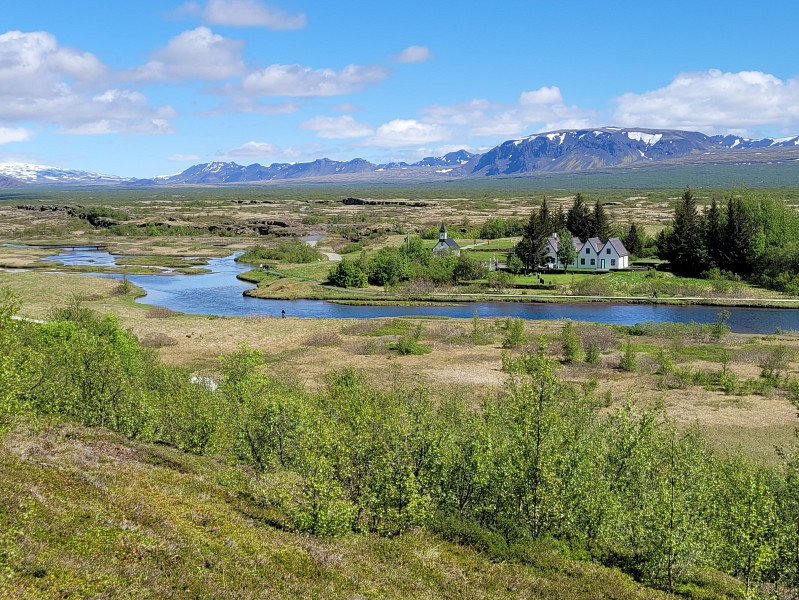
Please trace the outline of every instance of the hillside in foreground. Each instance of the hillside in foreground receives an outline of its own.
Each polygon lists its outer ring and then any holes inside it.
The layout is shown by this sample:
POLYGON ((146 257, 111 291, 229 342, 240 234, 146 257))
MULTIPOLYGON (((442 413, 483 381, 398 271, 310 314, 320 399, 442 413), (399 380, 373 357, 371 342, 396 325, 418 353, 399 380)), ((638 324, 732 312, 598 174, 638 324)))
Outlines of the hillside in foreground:
POLYGON ((213 459, 188 454, 166 445, 136 443, 103 429, 85 428, 70 424, 52 425, 42 422, 36 431, 24 427, 0 439, 0 531, 0 554, 6 557, 5 589, 0 589, 2 598, 505 598, 597 598, 642 599, 668 596, 639 585, 622 573, 588 563, 569 561, 545 546, 524 548, 521 561, 492 560, 479 552, 420 529, 392 538, 352 535, 334 539, 286 532, 268 508, 272 488, 249 488, 242 472, 213 459))

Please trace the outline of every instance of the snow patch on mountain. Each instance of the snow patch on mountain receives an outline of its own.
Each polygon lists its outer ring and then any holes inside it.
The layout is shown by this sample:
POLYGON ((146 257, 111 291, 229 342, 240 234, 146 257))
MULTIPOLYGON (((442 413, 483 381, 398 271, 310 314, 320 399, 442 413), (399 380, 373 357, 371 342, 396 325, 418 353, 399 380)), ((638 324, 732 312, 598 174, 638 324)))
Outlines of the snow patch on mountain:
POLYGON ((30 184, 58 184, 89 185, 103 185, 123 183, 131 180, 130 179, 113 175, 109 175, 70 169, 64 169, 50 166, 10 161, 0 163, 0 174, 30 184))
POLYGON ((650 146, 658 143, 662 138, 662 134, 649 134, 641 132, 635 131, 629 131, 625 134, 632 140, 643 142, 650 146))

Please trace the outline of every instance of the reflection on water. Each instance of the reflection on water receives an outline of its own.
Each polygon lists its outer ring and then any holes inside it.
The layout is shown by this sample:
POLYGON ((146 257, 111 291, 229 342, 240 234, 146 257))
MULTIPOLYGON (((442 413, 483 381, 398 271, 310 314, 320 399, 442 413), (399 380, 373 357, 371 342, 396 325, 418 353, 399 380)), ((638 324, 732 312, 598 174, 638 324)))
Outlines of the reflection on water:
MULTIPOLYGON (((475 312, 481 317, 517 317, 527 319, 566 319, 628 325, 650 321, 654 322, 711 323, 716 321, 719 308, 703 306, 632 305, 603 303, 567 303, 469 302, 452 305, 412 306, 350 306, 315 300, 267 300, 245 297, 241 293, 254 286, 236 279, 237 274, 247 271, 250 267, 236 263, 235 254, 227 257, 211 259, 207 267, 212 273, 200 275, 130 275, 128 280, 146 290, 147 295, 137 301, 145 304, 165 306, 178 312, 224 316, 261 315, 279 316, 284 309, 287 316, 309 318, 361 318, 407 316, 443 316, 455 318, 471 318, 475 312)), ((785 331, 799 330, 799 309, 728 308, 730 315, 728 323, 734 332, 749 333, 772 333, 779 328, 785 331)), ((113 256, 104 251, 77 249, 48 259, 74 264, 114 265, 113 256)))
POLYGON ((42 259, 48 261, 60 262, 66 265, 101 266, 115 266, 116 264, 114 256, 107 252, 87 247, 76 247, 72 250, 42 259))

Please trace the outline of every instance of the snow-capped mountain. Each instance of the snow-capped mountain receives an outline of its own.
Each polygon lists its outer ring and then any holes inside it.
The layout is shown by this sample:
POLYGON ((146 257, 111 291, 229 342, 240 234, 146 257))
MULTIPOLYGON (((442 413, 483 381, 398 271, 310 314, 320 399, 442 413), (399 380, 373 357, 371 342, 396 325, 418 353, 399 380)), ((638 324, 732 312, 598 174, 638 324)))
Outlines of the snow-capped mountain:
POLYGON ((42 185, 113 185, 131 181, 130 179, 112 175, 107 175, 83 171, 17 162, 1 162, 0 167, 0 176, 7 177, 22 183, 42 185))
POLYGON ((459 166, 465 164, 475 156, 475 155, 465 150, 458 150, 460 151, 451 152, 441 157, 424 157, 421 161, 414 163, 410 166, 438 167, 459 166))
POLYGON ((729 135, 723 136, 719 135, 711 136, 712 140, 727 148, 733 149, 737 148, 742 149, 780 147, 790 147, 799 146, 799 136, 779 138, 750 139, 737 136, 729 135))
POLYGON ((631 128, 604 127, 594 129, 566 130, 537 134, 505 142, 482 155, 475 157, 463 167, 466 175, 479 175, 486 176, 533 172, 566 172, 632 165, 636 163, 657 162, 692 155, 699 155, 712 149, 718 151, 719 145, 706 135, 696 132, 631 128))
POLYGON ((325 158, 303 163, 285 163, 240 165, 234 162, 212 162, 195 165, 178 174, 135 180, 109 175, 14 162, 0 163, 0 187, 12 187, 26 184, 53 185, 178 185, 231 184, 288 181, 310 178, 327 181, 432 181, 444 179, 530 173, 561 173, 646 165, 692 164, 730 162, 778 162, 799 160, 799 137, 751 139, 730 135, 708 136, 699 132, 637 128, 604 127, 600 128, 563 130, 536 134, 504 142, 483 154, 472 154, 464 149, 439 157, 427 157, 415 163, 395 162, 377 165, 360 158, 347 161, 338 161, 325 158))

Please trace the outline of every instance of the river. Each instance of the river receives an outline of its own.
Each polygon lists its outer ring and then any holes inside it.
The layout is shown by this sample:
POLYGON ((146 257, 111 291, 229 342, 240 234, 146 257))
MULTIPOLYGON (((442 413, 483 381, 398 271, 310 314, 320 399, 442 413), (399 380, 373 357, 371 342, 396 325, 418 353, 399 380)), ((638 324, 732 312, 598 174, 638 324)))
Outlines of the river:
MULTIPOLYGON (((145 290, 148 294, 137 301, 143 304, 165 306, 177 312, 225 316, 262 315, 278 316, 284 309, 287 316, 305 318, 362 318, 408 316, 437 316, 457 318, 471 318, 475 312, 481 317, 517 317, 525 319, 567 319, 612 324, 631 325, 644 322, 714 323, 721 308, 695 305, 675 306, 652 304, 621 304, 606 302, 535 303, 515 302, 469 302, 420 306, 352 306, 317 300, 266 300, 243 296, 244 291, 255 286, 236 279, 236 275, 252 268, 235 262, 235 254, 227 257, 211 259, 208 266, 212 273, 197 275, 130 275, 127 279, 145 290)), ((784 331, 799 330, 799 309, 733 307, 727 309, 730 313, 728 324, 733 332, 770 334, 779 329, 784 331)), ((45 259, 76 265, 82 264, 111 266, 115 264, 113 255, 96 249, 77 248, 45 259)))

